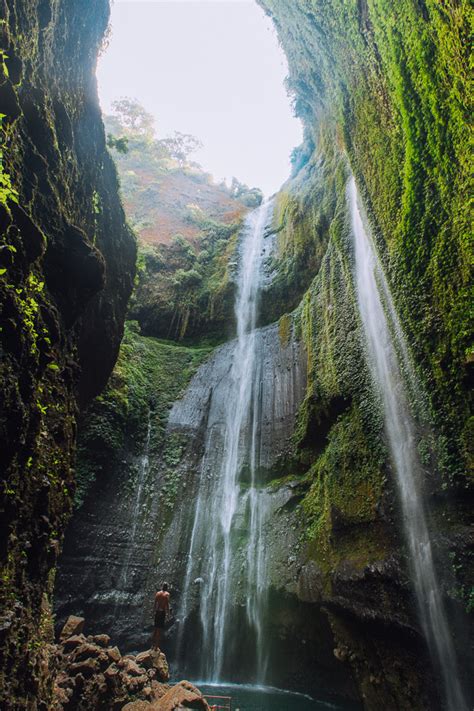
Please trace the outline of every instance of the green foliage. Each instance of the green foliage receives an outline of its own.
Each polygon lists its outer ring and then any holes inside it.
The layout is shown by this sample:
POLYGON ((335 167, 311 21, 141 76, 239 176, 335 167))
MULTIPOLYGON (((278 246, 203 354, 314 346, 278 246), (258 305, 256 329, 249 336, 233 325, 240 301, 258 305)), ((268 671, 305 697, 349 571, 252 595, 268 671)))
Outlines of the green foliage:
POLYGON ((202 147, 201 141, 195 137, 189 134, 184 134, 180 132, 174 132, 173 136, 161 140, 161 144, 167 151, 170 157, 177 160, 180 166, 184 166, 188 162, 189 156, 197 150, 202 147))
POLYGON ((230 192, 233 197, 241 200, 246 205, 251 208, 256 208, 262 203, 263 197, 262 191, 258 188, 250 188, 233 177, 231 184, 230 192))
MULTIPOLYGON (((13 187, 10 176, 4 169, 3 145, 6 137, 6 133, 4 125, 5 114, 0 113, 0 204, 7 205, 9 201, 18 203, 18 193, 13 187)), ((4 62, 6 55, 0 50, 0 62, 6 72, 6 66, 4 62)))
POLYGON ((344 185, 347 175, 347 165, 334 143, 333 134, 327 126, 321 126, 317 151, 296 176, 284 186, 277 196, 272 228, 277 236, 277 247, 272 257, 270 268, 275 275, 270 288, 262 295, 262 313, 264 323, 273 321, 283 313, 296 307, 318 270, 329 240, 331 231, 335 229, 336 221, 343 219, 345 211, 344 185))
POLYGON ((353 408, 350 412, 340 417, 331 430, 326 447, 310 471, 312 484, 302 503, 308 524, 307 534, 317 561, 325 573, 331 572, 340 560, 347 557, 360 568, 364 567, 368 562, 386 554, 383 540, 374 548, 371 542, 370 524, 378 523, 377 508, 383 492, 384 478, 378 457, 370 447, 357 409, 353 408), (361 545, 346 546, 344 531, 351 531, 350 536, 355 529, 361 545))
POLYGON ((292 317, 288 314, 284 314, 279 320, 279 333, 280 343, 283 348, 290 342, 292 326, 292 317))
POLYGON ((152 137, 154 133, 154 117, 149 113, 135 100, 125 97, 112 103, 112 108, 122 126, 130 131, 143 137, 152 137))
POLYGON ((117 150, 119 153, 124 154, 128 153, 129 148, 128 147, 128 142, 129 140, 127 136, 123 136, 119 138, 116 137, 112 134, 108 133, 107 136, 106 141, 108 148, 117 150))
POLYGON ((289 87, 295 97, 295 108, 303 120, 317 155, 321 148, 320 128, 324 120, 338 127, 332 143, 340 149, 344 145, 365 200, 401 316, 427 390, 432 394, 433 416, 446 441, 445 474, 462 485, 465 422, 470 413, 467 388, 472 342, 472 249, 471 208, 467 196, 471 193, 470 156, 472 96, 469 92, 469 40, 474 12, 468 0, 453 1, 379 0, 307 0, 303 3, 288 3, 281 0, 262 0, 262 4, 275 15, 290 68, 289 87))
POLYGON ((130 306, 131 317, 140 321, 144 332, 162 337, 199 341, 205 338, 221 341, 228 335, 233 304, 232 265, 240 223, 224 224, 208 218, 196 206, 190 206, 188 218, 199 230, 195 248, 180 234, 174 236, 170 245, 161 245, 154 247, 147 245, 139 248, 139 270, 137 286, 130 306))
MULTIPOLYGON (((141 451, 146 433, 146 424, 150 415, 153 425, 153 447, 158 448, 162 445, 169 409, 185 387, 197 368, 210 352, 208 348, 186 348, 152 338, 141 336, 138 323, 132 321, 127 324, 117 363, 105 390, 92 404, 82 418, 78 441, 76 506, 80 506, 93 480, 103 471, 116 466, 125 448, 137 452, 141 451)), ((165 454, 171 464, 175 459, 178 450, 167 443, 165 454)))

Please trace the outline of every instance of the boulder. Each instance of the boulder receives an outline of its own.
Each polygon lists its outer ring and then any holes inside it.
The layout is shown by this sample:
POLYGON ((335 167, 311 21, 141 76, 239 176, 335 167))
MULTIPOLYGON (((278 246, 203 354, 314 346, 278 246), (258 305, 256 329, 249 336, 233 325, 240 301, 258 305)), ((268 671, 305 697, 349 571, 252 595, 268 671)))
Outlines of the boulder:
POLYGON ((150 649, 136 655, 135 660, 139 665, 147 669, 151 669, 154 665, 153 660, 153 656, 156 651, 150 649))
POLYGON ((113 647, 110 647, 105 650, 109 658, 114 662, 119 662, 121 658, 121 654, 117 646, 113 647))
POLYGON ((153 705, 147 701, 143 701, 139 700, 140 701, 134 701, 130 702, 123 706, 122 711, 148 711, 153 708, 153 705))
POLYGON ((349 652, 346 646, 342 645, 337 647, 333 650, 334 657, 335 656, 339 661, 344 662, 348 659, 349 652))
POLYGON ((69 653, 82 644, 86 642, 86 637, 82 634, 74 635, 66 639, 62 644, 63 649, 65 653, 69 653))
POLYGON ((60 641, 62 642, 74 635, 78 635, 82 633, 84 627, 85 619, 81 617, 70 615, 66 621, 61 631, 60 636, 60 641))
POLYGON ((194 709, 200 709, 204 711, 209 711, 209 706, 198 689, 189 682, 183 681, 168 690, 158 701, 153 704, 152 708, 156 711, 174 711, 182 707, 192 707, 194 709))
POLYGON ((114 679, 119 674, 119 670, 115 663, 112 663, 112 664, 108 666, 104 672, 104 675, 106 679, 114 679))
POLYGON ((149 678, 145 675, 135 676, 131 676, 127 674, 122 674, 121 677, 124 685, 128 693, 133 696, 141 693, 144 688, 149 685, 149 678))
POLYGON ((97 635, 89 636, 88 635, 87 640, 99 646, 104 648, 108 647, 109 644, 111 639, 109 635, 105 634, 99 634, 97 635))
POLYGON ((303 566, 298 577, 297 588, 297 596, 301 601, 306 602, 316 603, 321 601, 323 592, 323 578, 320 570, 314 561, 308 561, 310 562, 303 566))
POLYGON ((74 663, 70 664, 68 668, 68 672, 71 676, 82 675, 83 677, 88 678, 95 674, 99 672, 99 664, 97 660, 90 658, 74 663))
POLYGON ((132 676, 140 676, 146 673, 145 669, 141 666, 139 666, 133 658, 128 657, 123 659, 119 662, 119 666, 124 669, 125 673, 126 673, 132 676))
POLYGON ((156 670, 158 679, 163 682, 167 682, 169 679, 169 669, 166 657, 160 650, 154 650, 150 649, 137 655, 135 659, 136 663, 147 669, 152 669, 156 670))
POLYGON ((94 657, 98 657, 104 654, 104 650, 97 646, 88 642, 86 642, 81 644, 74 650, 73 655, 73 661, 78 661, 89 658, 94 657))

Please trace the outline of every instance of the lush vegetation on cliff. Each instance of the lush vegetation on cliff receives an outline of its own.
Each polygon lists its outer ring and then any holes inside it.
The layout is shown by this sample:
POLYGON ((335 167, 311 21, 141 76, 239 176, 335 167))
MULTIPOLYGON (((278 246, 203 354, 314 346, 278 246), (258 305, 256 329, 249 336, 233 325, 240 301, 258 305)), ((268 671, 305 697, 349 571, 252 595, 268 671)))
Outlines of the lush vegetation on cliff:
POLYGON ((470 210, 467 198, 469 183, 469 115, 472 109, 468 92, 468 46, 470 9, 468 2, 404 1, 365 0, 361 3, 318 0, 292 4, 279 0, 264 0, 260 3, 273 15, 290 65, 289 85, 295 97, 295 105, 317 147, 322 119, 332 122, 334 143, 345 147, 365 197, 397 299, 426 388, 432 394, 433 416, 444 437, 441 443, 443 471, 450 476, 461 476, 465 465, 472 466, 472 438, 468 391, 469 373, 472 366, 471 281, 470 210))
POLYGON ((147 422, 153 421, 153 447, 155 452, 161 449, 169 411, 174 401, 178 399, 198 366, 209 354, 210 348, 185 348, 174 343, 142 336, 137 322, 128 321, 126 327, 117 364, 103 393, 95 399, 82 416, 79 431, 76 474, 76 506, 81 506, 91 483, 105 471, 113 471, 119 464, 125 451, 137 454, 143 451, 147 434, 147 422))
POLYGON ((237 238, 242 221, 227 224, 209 219, 197 206, 190 206, 188 219, 191 224, 199 226, 199 232, 193 244, 181 234, 174 235, 170 244, 153 245, 141 244, 139 252, 137 283, 129 308, 130 316, 139 321, 145 334, 171 339, 200 341, 205 340, 221 341, 232 334, 233 323, 232 316, 234 292, 233 272, 236 256, 237 238))
POLYGON ((125 208, 139 240, 138 279, 129 315, 140 322, 143 333, 163 338, 198 341, 204 339, 223 340, 231 333, 233 300, 232 268, 238 232, 245 212, 261 203, 261 191, 244 185, 234 178, 230 187, 224 183, 216 184, 211 176, 189 157, 199 142, 192 136, 177 134, 170 138, 156 138, 153 117, 134 100, 123 99, 114 103, 115 115, 105 117, 105 125, 119 172, 125 208))

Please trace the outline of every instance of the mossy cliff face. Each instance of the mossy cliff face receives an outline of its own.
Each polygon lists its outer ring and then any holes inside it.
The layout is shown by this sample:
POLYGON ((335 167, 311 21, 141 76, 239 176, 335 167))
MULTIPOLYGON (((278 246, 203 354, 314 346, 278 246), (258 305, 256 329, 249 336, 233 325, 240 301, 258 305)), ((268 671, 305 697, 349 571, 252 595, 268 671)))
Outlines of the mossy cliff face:
POLYGON ((181 235, 176 235, 169 245, 149 245, 142 243, 139 249, 137 284, 130 305, 130 317, 138 321, 144 335, 181 341, 185 343, 220 342, 232 336, 234 325, 233 307, 235 292, 234 273, 237 239, 241 226, 241 220, 228 224, 211 219, 198 209, 189 212, 189 220, 199 230, 193 245, 181 235))
POLYGON ((0 218, 3 242, 0 248, 1 354, 0 373, 3 387, 0 418, 0 445, 3 466, 0 498, 2 579, 0 641, 1 652, 0 701, 2 708, 47 708, 51 682, 45 643, 51 638, 50 599, 57 557, 74 490, 74 478, 71 463, 75 440, 77 410, 102 389, 115 361, 122 333, 125 307, 133 281, 135 245, 127 226, 118 196, 115 169, 106 149, 94 74, 96 58, 108 20, 109 7, 105 0, 88 5, 58 1, 35 3, 16 0, 1 3, 0 105, 3 115, 1 131, 3 156, 0 177, 0 218))
MULTIPOLYGON (((280 317, 281 334, 287 333, 290 317, 308 352, 308 387, 295 435, 295 453, 305 473, 298 517, 306 522, 306 545, 296 594, 326 606, 336 640, 338 659, 351 666, 366 708, 438 708, 428 662, 413 603, 379 407, 373 395, 365 359, 353 282, 352 247, 344 186, 351 169, 356 175, 426 397, 421 407, 433 429, 420 434, 419 447, 433 499, 435 544, 449 547, 457 583, 444 563, 442 579, 450 607, 464 613, 472 583, 472 568, 467 527, 469 520, 469 366, 468 282, 467 149, 466 44, 467 4, 423 2, 286 2, 282 0, 265 0, 261 3, 273 18, 288 58, 296 108, 306 127, 306 141, 298 159, 303 166, 278 197, 276 224, 279 230, 275 258, 276 277, 263 300, 265 319, 280 317), (285 315, 285 292, 293 309, 306 291, 293 316, 285 315)), ((466 642, 457 631, 456 643, 461 650, 466 642)))
POLYGON ((467 380, 472 361, 471 325, 469 321, 470 249, 469 209, 466 198, 469 184, 468 161, 468 30, 470 11, 468 2, 405 1, 393 3, 388 0, 336 1, 310 0, 294 4, 281 0, 262 0, 261 4, 273 17, 290 66, 289 84, 294 93, 296 110, 304 121, 309 138, 318 146, 321 127, 328 120, 333 128, 333 139, 348 155, 365 200, 396 295, 398 305, 426 385, 432 394, 434 414, 446 437, 444 457, 445 472, 464 486, 464 464, 470 465, 467 380))

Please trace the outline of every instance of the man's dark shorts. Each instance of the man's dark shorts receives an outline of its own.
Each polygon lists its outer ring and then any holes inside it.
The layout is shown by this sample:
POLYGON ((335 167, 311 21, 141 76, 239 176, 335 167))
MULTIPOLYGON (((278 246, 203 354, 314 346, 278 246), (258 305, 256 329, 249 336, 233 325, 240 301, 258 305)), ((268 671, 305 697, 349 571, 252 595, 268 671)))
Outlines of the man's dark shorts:
POLYGON ((166 611, 162 610, 157 610, 155 614, 155 618, 154 625, 155 628, 160 628, 160 629, 164 628, 165 624, 166 615, 166 611))

